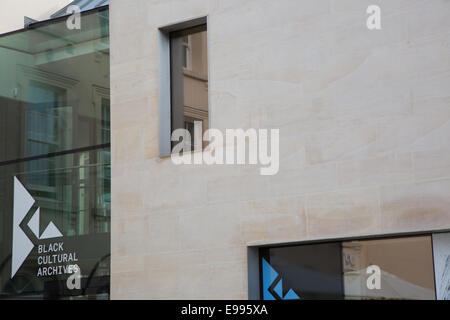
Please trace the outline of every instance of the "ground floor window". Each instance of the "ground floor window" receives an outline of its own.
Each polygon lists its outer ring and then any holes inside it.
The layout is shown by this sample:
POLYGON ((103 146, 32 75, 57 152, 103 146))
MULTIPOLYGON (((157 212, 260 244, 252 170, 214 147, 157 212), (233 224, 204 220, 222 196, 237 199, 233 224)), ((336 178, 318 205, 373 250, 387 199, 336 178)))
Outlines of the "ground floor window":
POLYGON ((267 247, 259 248, 260 298, 266 300, 309 299, 418 299, 423 300, 448 299, 450 295, 450 232, 425 235, 329 242, 267 247))

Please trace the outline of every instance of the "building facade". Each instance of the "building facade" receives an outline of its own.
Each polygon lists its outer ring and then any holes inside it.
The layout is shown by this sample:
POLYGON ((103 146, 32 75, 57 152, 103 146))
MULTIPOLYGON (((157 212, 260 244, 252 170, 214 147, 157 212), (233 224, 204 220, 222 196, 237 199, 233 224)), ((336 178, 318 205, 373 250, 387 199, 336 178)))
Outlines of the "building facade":
POLYGON ((369 30, 366 26, 368 1, 206 1, 114 1, 110 3, 111 15, 112 231, 111 298, 165 299, 170 298, 215 299, 284 298, 291 289, 301 298, 435 298, 444 276, 437 265, 446 265, 443 253, 448 258, 450 217, 449 208, 449 108, 450 71, 448 23, 449 3, 435 1, 378 1, 382 11, 382 30, 369 30), (228 128, 279 128, 280 167, 277 175, 261 176, 257 165, 174 165, 169 157, 160 156, 166 81, 164 31, 182 29, 198 18, 205 18, 207 27, 209 127, 224 130, 228 128), (366 288, 367 268, 370 264, 381 268, 381 290, 366 288), (268 277, 264 283, 263 257, 274 271, 268 277), (274 276, 274 272, 280 273, 283 285, 274 276), (313 252, 302 254, 308 244, 313 252), (309 276, 315 281, 302 286, 309 276))
MULTIPOLYGON (((67 15, 34 25, 29 29, 0 37, 1 84, 0 125, 0 192, 1 202, 1 292, 4 297, 160 299, 450 299, 450 33, 450 3, 443 1, 379 1, 381 29, 371 30, 366 26, 371 0, 295 0, 200 0, 178 1, 111 0, 81 14, 81 30, 66 30, 67 15), (244 151, 251 152, 250 130, 278 130, 278 145, 270 135, 269 153, 279 155, 277 170, 269 175, 260 174, 262 165, 248 161, 232 164, 177 164, 171 155, 181 145, 185 158, 204 159, 210 150, 201 137, 209 130, 243 129, 248 135, 244 151), (68 274, 39 276, 41 251, 56 241, 67 243, 67 253, 78 253, 83 290, 73 292, 64 287, 68 274), (13 257, 14 234, 25 233, 35 244, 21 266, 13 257), (18 279, 12 270, 36 286, 26 295, 11 291, 18 279), (17 222, 21 207, 16 205, 16 195, 28 193, 35 201, 17 222), (39 211, 43 222, 34 222, 39 211), (48 290, 56 281, 59 289, 48 290)), ((222 151, 240 152, 226 141, 222 151)))

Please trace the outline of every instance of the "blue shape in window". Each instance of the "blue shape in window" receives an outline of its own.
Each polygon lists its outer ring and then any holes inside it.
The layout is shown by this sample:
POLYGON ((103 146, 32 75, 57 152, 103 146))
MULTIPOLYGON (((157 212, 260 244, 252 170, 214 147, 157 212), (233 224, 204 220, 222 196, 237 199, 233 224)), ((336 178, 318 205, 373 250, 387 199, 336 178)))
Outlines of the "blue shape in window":
POLYGON ((286 294, 283 299, 286 300, 296 300, 300 299, 300 298, 291 288, 286 294))
POLYGON ((275 291, 279 297, 283 297, 283 291, 282 293, 283 289, 282 280, 281 278, 279 281, 273 289, 273 291, 275 291))
POLYGON ((263 282, 263 299, 266 300, 275 300, 275 298, 269 291, 269 289, 272 284, 277 278, 278 277, 278 273, 273 269, 267 261, 263 258, 262 261, 263 282))
MULTIPOLYGON (((263 289, 263 300, 277 300, 270 291, 270 288, 279 277, 278 272, 262 257, 263 289)), ((283 300, 296 300, 301 298, 291 289, 283 296, 283 288, 282 279, 280 278, 278 282, 272 290, 283 300)))

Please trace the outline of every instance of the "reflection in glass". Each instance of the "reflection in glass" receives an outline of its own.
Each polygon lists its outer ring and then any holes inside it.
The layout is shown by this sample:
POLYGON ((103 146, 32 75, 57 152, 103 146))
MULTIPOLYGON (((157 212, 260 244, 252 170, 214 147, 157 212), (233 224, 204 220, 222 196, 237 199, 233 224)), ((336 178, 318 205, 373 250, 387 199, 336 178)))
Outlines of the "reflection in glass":
POLYGON ((171 34, 171 61, 172 123, 172 131, 179 128, 187 129, 192 139, 184 139, 185 143, 185 150, 200 150, 206 146, 206 144, 195 145, 194 140, 194 123, 197 122, 202 125, 201 136, 209 127, 208 96, 208 68, 207 45, 207 36, 206 25, 203 25, 189 29, 175 32, 171 34))
POLYGON ((262 254, 269 263, 279 274, 283 282, 283 297, 291 288, 302 299, 343 299, 341 256, 341 248, 339 243, 326 243, 324 244, 318 244, 272 248, 262 250, 262 254))
POLYGON ((82 29, 68 30, 65 20, 39 23, 32 28, 9 34, 0 37, 0 141, 0 298, 8 299, 15 298, 27 299, 92 298, 109 298, 110 221, 111 201, 109 55, 109 20, 107 7, 81 14, 82 29), (65 252, 75 252, 82 272, 82 290, 68 291, 66 284, 67 274, 38 276, 38 247, 56 239, 39 239, 26 224, 38 208, 40 212, 39 230, 40 234, 51 221, 64 236, 57 241, 63 241, 65 252), (21 228, 35 246, 12 279, 11 276, 13 203, 14 199, 14 176, 18 179, 35 201, 32 208, 23 221, 21 228))
POLYGON ((260 271, 266 260, 277 275, 276 280, 271 279, 264 285, 264 273, 261 286, 261 297, 281 299, 287 294, 288 290, 292 290, 302 299, 407 299, 432 300, 436 298, 435 291, 431 235, 422 236, 391 238, 380 239, 286 246, 260 249, 260 271))
POLYGON ((347 299, 418 299, 422 300, 435 299, 433 265, 431 241, 431 236, 411 237, 402 238, 343 242, 342 246, 345 295, 347 299), (376 267, 381 271, 379 279, 379 289, 374 286, 376 280, 368 278, 375 273, 376 267), (369 266, 375 266, 373 272, 369 266))
MULTIPOLYGON (((0 37, 0 64, 2 69, 0 76, 0 163, 3 162, 109 143, 109 74, 109 54, 108 9, 82 15, 81 22, 85 27, 80 29, 68 30, 64 20, 43 25, 0 37)), ((42 160, 34 165, 43 169, 51 167, 51 160, 42 160)))

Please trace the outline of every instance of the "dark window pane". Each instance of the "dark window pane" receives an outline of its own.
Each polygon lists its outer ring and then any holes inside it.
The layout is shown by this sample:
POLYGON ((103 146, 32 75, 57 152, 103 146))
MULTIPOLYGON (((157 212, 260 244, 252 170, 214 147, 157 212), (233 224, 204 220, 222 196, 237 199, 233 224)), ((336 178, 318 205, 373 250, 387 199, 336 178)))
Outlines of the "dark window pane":
POLYGON ((432 245, 430 236, 416 236, 387 239, 380 239, 290 246, 260 249, 261 295, 262 299, 415 299, 426 300, 435 298, 432 245))
POLYGON ((320 244, 273 248, 262 250, 262 256, 279 275, 282 280, 283 292, 283 298, 291 289, 302 299, 343 299, 343 293, 342 274, 341 251, 340 243, 331 243, 329 244, 320 244))

